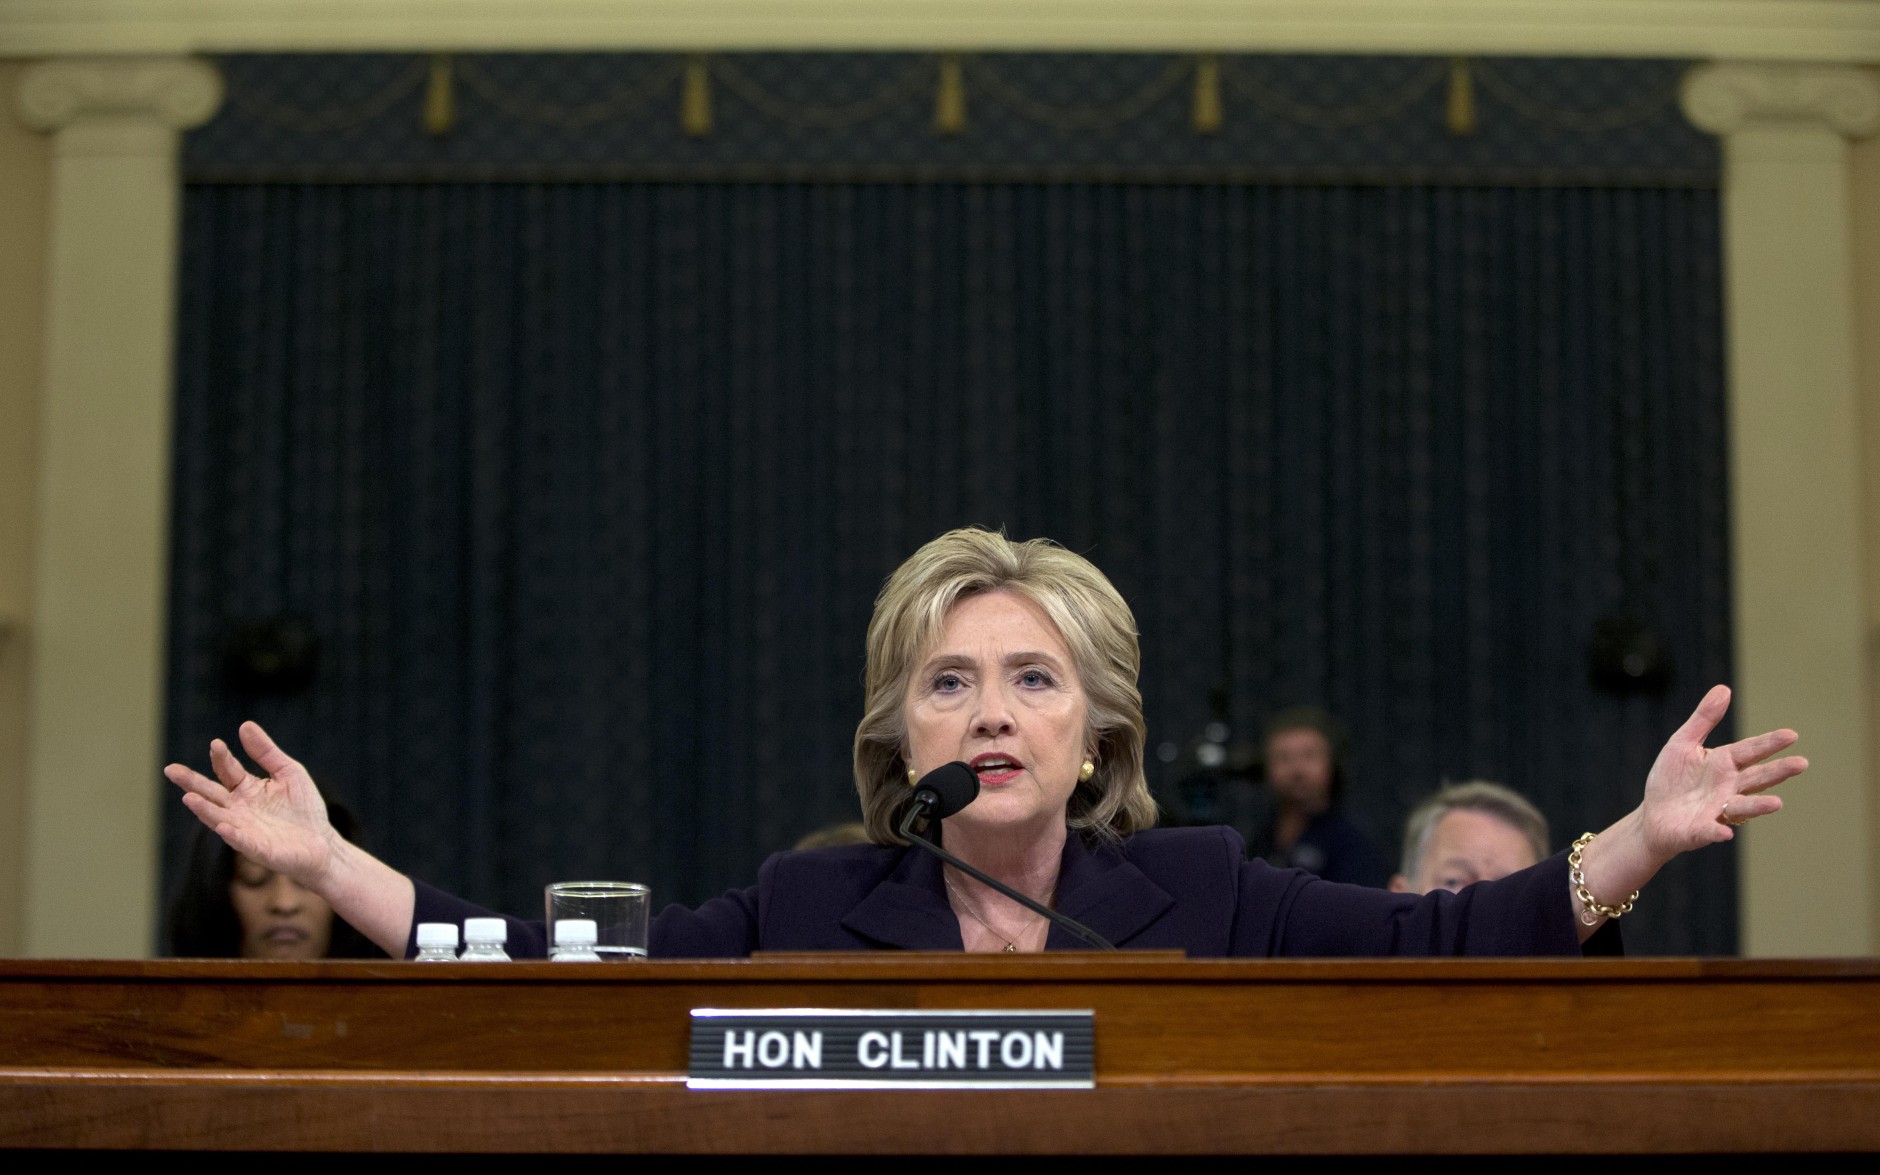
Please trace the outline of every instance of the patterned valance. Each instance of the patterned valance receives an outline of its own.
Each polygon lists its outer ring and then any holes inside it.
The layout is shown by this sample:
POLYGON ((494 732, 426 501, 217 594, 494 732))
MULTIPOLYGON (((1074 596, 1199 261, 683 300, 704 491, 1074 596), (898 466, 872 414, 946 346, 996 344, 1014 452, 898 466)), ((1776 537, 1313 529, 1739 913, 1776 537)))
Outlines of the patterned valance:
POLYGON ((1686 122, 1677 92, 1688 63, 1654 60, 1127 54, 726 53, 716 54, 233 55, 219 59, 229 94, 218 118, 186 137, 185 168, 190 181, 724 180, 1053 181, 1715 186, 1718 168, 1717 141, 1686 122))

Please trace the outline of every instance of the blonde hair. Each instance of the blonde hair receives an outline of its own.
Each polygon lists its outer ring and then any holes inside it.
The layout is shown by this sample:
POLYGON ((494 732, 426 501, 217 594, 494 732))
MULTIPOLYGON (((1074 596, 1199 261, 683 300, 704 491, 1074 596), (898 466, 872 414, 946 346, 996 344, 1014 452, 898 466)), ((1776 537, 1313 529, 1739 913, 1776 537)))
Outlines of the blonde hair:
POLYGON ((942 629, 949 612, 961 599, 1007 589, 1037 605, 1056 627, 1070 652, 1085 693, 1087 734, 1096 747, 1093 777, 1077 784, 1066 809, 1069 827, 1114 839, 1154 825, 1157 812, 1142 771, 1146 729, 1137 682, 1140 660, 1137 630, 1129 606, 1104 575, 1086 559, 1042 538, 1016 543, 1002 534, 974 527, 950 531, 924 545, 892 574, 879 594, 867 633, 866 702, 854 741, 854 777, 870 839, 881 845, 903 843, 896 830, 911 795, 907 782, 905 710, 910 676, 942 629))

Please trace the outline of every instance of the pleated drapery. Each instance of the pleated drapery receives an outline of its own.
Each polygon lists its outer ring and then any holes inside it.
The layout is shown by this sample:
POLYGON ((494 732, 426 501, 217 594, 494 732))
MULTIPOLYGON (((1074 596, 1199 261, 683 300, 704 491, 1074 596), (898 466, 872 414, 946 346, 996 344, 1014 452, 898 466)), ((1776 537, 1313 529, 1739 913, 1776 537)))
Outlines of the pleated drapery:
MULTIPOLYGON (((181 294, 168 754, 195 762, 242 717, 257 717, 357 811, 391 862, 478 900, 529 913, 547 880, 603 875, 651 882, 659 899, 696 901, 751 879, 764 855, 854 810, 848 755, 861 700, 862 638, 874 594, 896 563, 941 530, 971 522, 1059 540, 1102 566, 1137 610, 1152 750, 1193 739, 1220 698, 1238 738, 1276 706, 1318 701, 1350 724, 1352 805, 1387 844, 1407 805, 1445 778, 1498 777, 1537 798, 1563 841, 1627 810, 1659 745, 1731 663, 1716 192, 1712 190, 1049 184, 492 184, 200 184, 187 190, 181 294), (305 693, 256 697, 228 684, 220 653, 231 625, 274 615, 303 615, 322 639, 318 675, 305 693), (1588 673, 1595 622, 1632 616, 1661 636, 1675 670, 1663 693, 1609 694, 1588 673)), ((1729 850, 1708 850, 1661 877, 1626 925, 1634 948, 1716 953, 1734 949, 1734 866, 1729 850)))

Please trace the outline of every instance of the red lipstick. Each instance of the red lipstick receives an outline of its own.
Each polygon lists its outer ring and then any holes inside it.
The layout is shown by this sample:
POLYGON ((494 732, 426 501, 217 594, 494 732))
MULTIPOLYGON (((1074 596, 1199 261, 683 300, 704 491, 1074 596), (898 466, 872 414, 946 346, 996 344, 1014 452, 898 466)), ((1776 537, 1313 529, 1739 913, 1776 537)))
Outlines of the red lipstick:
POLYGON ((983 785, 998 785, 1006 783, 1017 777, 1025 765, 1014 756, 1008 754, 989 752, 972 758, 969 762, 983 785))

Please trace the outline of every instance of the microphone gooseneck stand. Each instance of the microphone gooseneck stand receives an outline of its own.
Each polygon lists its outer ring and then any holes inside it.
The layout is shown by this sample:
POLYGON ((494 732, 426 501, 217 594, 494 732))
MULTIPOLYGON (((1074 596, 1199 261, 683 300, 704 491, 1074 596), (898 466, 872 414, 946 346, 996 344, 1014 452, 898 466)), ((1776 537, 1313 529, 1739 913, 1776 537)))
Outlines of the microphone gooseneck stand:
POLYGON ((921 779, 916 786, 914 799, 897 830, 906 840, 1042 916, 1098 950, 1115 951, 1115 946, 1083 924, 1033 899, 967 863, 926 837, 915 834, 912 830, 914 823, 925 816, 936 822, 962 809, 976 797, 979 786, 977 776, 967 764, 957 762, 944 765, 921 779))

